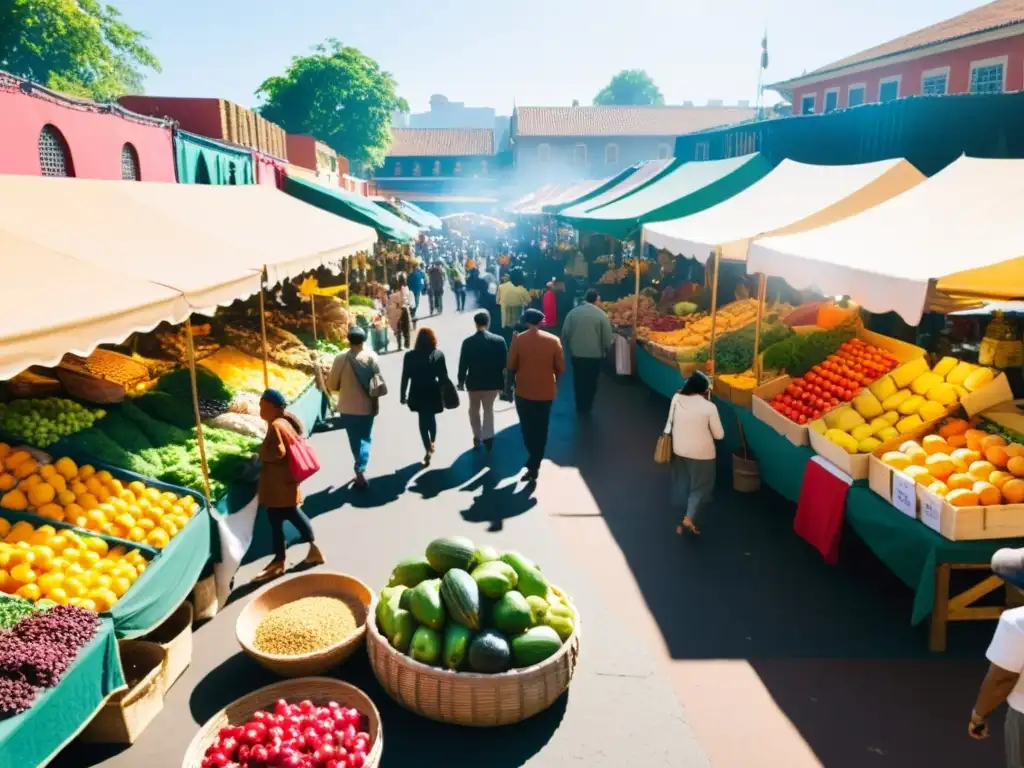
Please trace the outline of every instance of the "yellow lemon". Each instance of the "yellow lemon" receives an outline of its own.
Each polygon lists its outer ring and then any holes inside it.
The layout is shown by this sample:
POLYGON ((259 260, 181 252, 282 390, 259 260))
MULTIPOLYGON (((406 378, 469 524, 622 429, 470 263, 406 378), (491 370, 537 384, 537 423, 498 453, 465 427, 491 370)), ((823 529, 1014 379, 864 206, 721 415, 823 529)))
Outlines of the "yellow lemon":
POLYGON ((181 515, 175 515, 171 517, 172 520, 179 531, 189 522, 189 518, 183 514, 181 515))
POLYGON ((111 575, 116 577, 120 576, 128 579, 131 584, 137 579, 139 574, 135 566, 128 563, 121 563, 115 571, 112 571, 111 575))
POLYGON ((156 523, 146 517, 141 519, 137 520, 137 527, 148 533, 156 527, 156 523))
POLYGON ((76 501, 76 494, 69 490, 63 490, 58 492, 57 497, 58 502, 65 508, 72 505, 77 506, 76 501))
POLYGON ((91 571, 87 571, 80 577, 81 583, 85 586, 87 590, 95 587, 100 574, 91 571))
POLYGON ((82 560, 83 567, 90 568, 96 565, 101 559, 101 555, 97 552, 89 550, 82 553, 82 560))
POLYGON ((117 568, 117 564, 113 561, 107 558, 104 558, 96 565, 95 570, 101 574, 110 574, 117 568))
POLYGON ((47 480, 57 475, 56 468, 52 465, 48 464, 42 466, 39 471, 39 473, 44 480, 47 480))
POLYGON ((96 572, 96 577, 95 582, 97 588, 109 588, 112 582, 112 578, 109 574, 105 574, 96 572))
POLYGON ((111 523, 105 531, 110 535, 120 539, 126 539, 129 529, 118 523, 111 523))
POLYGON ((61 493, 66 492, 67 488, 67 482, 63 476, 57 474, 47 479, 47 484, 51 486, 56 492, 61 493))
POLYGON ((75 547, 66 547, 61 553, 63 559, 64 559, 69 563, 77 563, 80 559, 82 550, 75 547))
POLYGON ((135 566, 137 571, 140 576, 144 573, 147 567, 147 563, 141 563, 135 566))
POLYGON ((97 477, 93 476, 86 480, 85 485, 89 492, 97 496, 99 495, 99 492, 105 490, 103 485, 97 477))
POLYGON ((153 507, 149 508, 146 508, 143 513, 146 519, 153 521, 155 523, 159 523, 163 515, 163 511, 158 507, 153 507))
POLYGON ((79 528, 87 528, 88 524, 88 519, 85 514, 81 514, 71 519, 66 520, 79 528))
POLYGON ((155 488, 147 488, 145 492, 145 498, 152 502, 159 502, 161 495, 159 490, 155 488))
POLYGON ((28 542, 33 545, 48 543, 56 534, 56 530, 53 526, 46 524, 37 529, 28 539, 28 542))
POLYGON ((117 514, 123 514, 128 512, 128 504, 120 498, 114 497, 112 496, 109 501, 109 504, 117 514))
POLYGON ((77 596, 73 597, 69 597, 68 604, 74 607, 81 607, 82 598, 77 596))
POLYGON ((49 592, 46 597, 58 604, 63 605, 67 604, 70 598, 69 597, 66 590, 62 587, 56 587, 49 592))
POLYGON ((92 537, 85 540, 86 547, 89 551, 97 553, 101 556, 105 556, 109 550, 109 546, 107 542, 102 539, 96 537, 92 537))
POLYGON ((111 548, 108 553, 108 557, 115 559, 123 558, 126 554, 126 548, 122 545, 118 544, 111 548))
POLYGON ((161 494, 161 499, 169 502, 172 504, 177 503, 178 499, 177 495, 170 491, 166 491, 161 494))
POLYGON ((9 593, 17 589, 20 585, 16 583, 7 571, 3 569, 0 569, 0 593, 9 593))
POLYGON ((40 599, 42 595, 38 586, 34 583, 27 583, 20 587, 15 593, 18 596, 31 602, 34 602, 40 599))
POLYGON ((130 529, 136 525, 136 521, 130 514, 125 513, 117 516, 114 521, 125 528, 130 529))
POLYGON ((24 562, 17 565, 11 569, 10 574, 13 579, 23 585, 34 583, 37 577, 29 562, 24 562))
POLYGON ((137 496, 144 494, 146 490, 145 484, 140 481, 136 480, 129 483, 128 488, 137 496))
POLYGON ((84 481, 91 477, 95 474, 95 470, 92 466, 87 464, 80 467, 78 473, 78 478, 84 481))
POLYGON ((97 606, 94 600, 88 598, 84 598, 79 602, 79 607, 85 610, 92 612, 97 612, 97 606))
MULTIPOLYGON (((147 531, 141 527, 136 526, 129 529, 127 536, 128 540, 141 543, 146 539, 147 531)), ((145 523, 150 521, 141 521, 145 523)))
POLYGON ((85 575, 85 570, 80 563, 75 562, 69 564, 65 570, 65 575, 71 577, 80 578, 85 575))
POLYGON ((70 598, 80 598, 86 594, 86 587, 77 576, 65 578, 63 589, 70 598))
POLYGON ((139 508, 144 510, 149 509, 152 505, 151 501, 144 495, 137 498, 136 503, 139 508))
POLYGON ((158 503, 159 508, 165 513, 170 512, 174 504, 166 499, 161 499, 158 503))
POLYGON ((65 577, 63 573, 57 572, 49 572, 39 576, 36 582, 44 595, 49 595, 52 590, 56 588, 62 587, 65 577))
POLYGON ((76 499, 79 505, 85 510, 90 511, 98 507, 99 501, 93 493, 88 492, 86 493, 76 495, 76 499))
POLYGON ((69 486, 68 490, 78 496, 89 492, 88 489, 83 482, 79 481, 73 481, 69 486))
POLYGON ((117 602, 117 596, 108 588, 98 588, 89 591, 87 599, 93 601, 96 612, 103 612, 108 611, 117 602))
POLYGON ((0 568, 5 570, 10 567, 17 563, 11 563, 12 553, 10 550, 0 551, 0 568))
POLYGON ((56 572, 65 572, 68 568, 70 564, 65 558, 59 556, 54 558, 51 564, 51 571, 56 572))
POLYGON ((38 570, 46 571, 51 568, 54 557, 53 550, 45 546, 34 546, 32 552, 34 556, 33 564, 38 570))
POLYGON ((107 521, 104 512, 99 507, 89 509, 86 516, 90 522, 101 525, 107 521))
POLYGON ((170 538, 168 533, 163 527, 155 529, 148 534, 146 539, 147 543, 157 549, 162 549, 168 544, 170 538))
POLYGON ((119 496, 122 491, 124 491, 124 486, 120 480, 116 478, 112 478, 105 483, 107 487, 114 496, 119 496))

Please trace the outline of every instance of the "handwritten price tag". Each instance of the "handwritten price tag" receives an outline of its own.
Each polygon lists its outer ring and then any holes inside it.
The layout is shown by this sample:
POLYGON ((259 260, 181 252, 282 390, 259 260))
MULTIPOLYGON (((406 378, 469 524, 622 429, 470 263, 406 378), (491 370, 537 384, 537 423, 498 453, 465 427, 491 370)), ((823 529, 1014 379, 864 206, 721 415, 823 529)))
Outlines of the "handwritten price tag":
POLYGON ((916 485, 913 479, 906 475, 898 471, 893 473, 893 493, 892 504, 899 510, 910 517, 917 518, 916 497, 916 485))
POLYGON ((941 533, 941 524, 943 504, 943 500, 937 495, 926 490, 921 490, 921 497, 922 504, 921 509, 921 521, 930 528, 941 533))

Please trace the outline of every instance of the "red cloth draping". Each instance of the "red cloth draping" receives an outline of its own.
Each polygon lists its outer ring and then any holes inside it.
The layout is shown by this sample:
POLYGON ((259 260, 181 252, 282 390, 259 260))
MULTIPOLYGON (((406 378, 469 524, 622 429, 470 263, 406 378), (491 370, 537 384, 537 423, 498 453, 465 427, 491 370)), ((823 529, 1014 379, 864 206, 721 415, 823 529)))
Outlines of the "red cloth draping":
POLYGON ((794 523, 794 531, 819 551, 827 563, 835 565, 838 560, 838 550, 844 518, 847 495, 852 482, 850 477, 819 457, 815 457, 807 463, 794 523))

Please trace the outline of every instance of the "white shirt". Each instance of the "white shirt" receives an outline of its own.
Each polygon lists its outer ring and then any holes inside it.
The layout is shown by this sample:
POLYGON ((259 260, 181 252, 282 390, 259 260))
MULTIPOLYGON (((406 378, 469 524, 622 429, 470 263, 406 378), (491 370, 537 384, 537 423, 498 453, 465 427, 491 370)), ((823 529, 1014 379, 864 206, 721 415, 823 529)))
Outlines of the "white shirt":
POLYGON ((711 401, 702 396, 676 394, 672 399, 664 433, 672 435, 673 449, 674 454, 681 457, 695 459, 714 459, 716 455, 714 440, 724 439, 724 431, 717 408, 711 401))
MULTIPOLYGON (((987 659, 993 664, 1009 672, 1018 673, 1024 672, 1024 606, 1002 612, 992 640, 986 654, 987 659)), ((1022 676, 1008 697, 1007 704, 1016 711, 1024 713, 1024 676, 1022 676)))

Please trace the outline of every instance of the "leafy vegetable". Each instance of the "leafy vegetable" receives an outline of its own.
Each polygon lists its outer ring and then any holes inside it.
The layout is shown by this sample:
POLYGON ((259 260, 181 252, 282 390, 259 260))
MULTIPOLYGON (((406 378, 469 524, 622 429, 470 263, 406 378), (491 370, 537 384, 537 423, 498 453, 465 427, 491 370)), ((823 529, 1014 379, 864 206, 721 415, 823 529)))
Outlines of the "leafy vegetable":
POLYGON ((54 452, 69 455, 76 458, 93 460, 131 471, 144 476, 157 478, 161 469, 139 455, 128 452, 97 427, 92 427, 64 438, 59 442, 54 452))
POLYGON ((841 344, 855 337, 857 330, 848 326, 841 326, 828 331, 822 331, 804 335, 795 335, 765 350, 764 368, 783 371, 794 377, 801 376, 839 349, 841 344))
MULTIPOLYGON (((203 366, 197 366, 196 371, 198 395, 200 399, 217 402, 230 403, 234 393, 231 388, 217 375, 203 366)), ((190 372, 186 369, 177 369, 161 377, 157 385, 157 390, 172 395, 182 402, 187 403, 192 403, 192 394, 190 372)))
POLYGON ((153 445, 135 423, 118 413, 111 411, 102 419, 97 422, 95 426, 99 429, 114 442, 128 452, 140 453, 153 445))
MULTIPOLYGON (((715 338, 715 371, 720 374, 741 373, 752 368, 754 360, 753 350, 756 327, 752 324, 715 338)), ((761 330, 760 349, 766 350, 789 337, 794 332, 785 325, 764 324, 761 330)), ((695 356, 696 362, 706 362, 709 358, 709 347, 704 347, 695 356)))
MULTIPOLYGON (((190 432, 186 429, 177 427, 159 419, 153 417, 132 403, 127 402, 122 405, 121 413, 134 422, 147 437, 154 447, 185 443, 189 438, 190 432)), ((187 402, 191 402, 191 394, 189 398, 187 402)))
POLYGON ((190 394, 187 401, 165 392, 153 391, 135 399, 133 404, 155 419, 162 421, 183 429, 188 429, 196 423, 190 394))
POLYGON ((349 302, 350 306, 363 306, 372 308, 376 306, 374 299, 365 296, 354 294, 349 296, 349 302))

